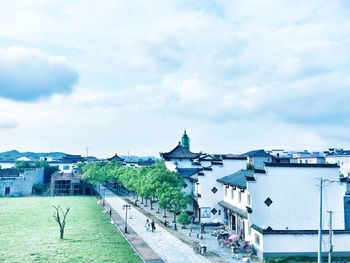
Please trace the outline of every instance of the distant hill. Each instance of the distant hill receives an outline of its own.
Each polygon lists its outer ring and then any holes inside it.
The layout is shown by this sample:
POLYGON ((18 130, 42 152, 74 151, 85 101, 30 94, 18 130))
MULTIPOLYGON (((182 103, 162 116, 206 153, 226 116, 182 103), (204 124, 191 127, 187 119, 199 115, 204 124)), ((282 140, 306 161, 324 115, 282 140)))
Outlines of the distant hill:
POLYGON ((3 161, 14 161, 19 158, 21 157, 25 157, 36 160, 40 159, 40 157, 45 156, 51 156, 56 159, 63 157, 66 154, 62 152, 37 153, 33 152, 20 152, 16 150, 10 150, 12 151, 0 152, 0 160, 3 161))

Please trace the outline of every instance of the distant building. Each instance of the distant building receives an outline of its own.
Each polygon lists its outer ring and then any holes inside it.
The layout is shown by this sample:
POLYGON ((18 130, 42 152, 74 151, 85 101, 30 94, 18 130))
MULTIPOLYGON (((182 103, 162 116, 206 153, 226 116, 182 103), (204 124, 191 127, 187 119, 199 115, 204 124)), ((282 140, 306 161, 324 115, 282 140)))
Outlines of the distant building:
POLYGON ((123 162, 124 160, 124 158, 119 157, 117 153, 112 157, 107 159, 109 161, 114 161, 123 162))
POLYGON ((273 161, 273 156, 266 152, 265 150, 261 149, 260 150, 256 150, 250 151, 241 155, 242 157, 246 157, 247 159, 247 166, 253 169, 264 169, 265 165, 265 163, 269 163, 273 161))
POLYGON ((51 194, 54 195, 72 195, 87 194, 91 194, 92 192, 91 186, 86 183, 86 182, 82 180, 82 174, 76 173, 72 173, 56 172, 56 173, 52 175, 51 182, 51 194))
POLYGON ((48 164, 51 166, 58 166, 59 170, 65 173, 73 173, 77 167, 79 163, 81 163, 85 161, 84 157, 83 157, 80 155, 66 155, 61 158, 56 160, 48 161, 48 164))
POLYGON ((350 177, 350 150, 336 149, 329 149, 329 150, 326 154, 325 158, 327 163, 336 164, 338 164, 340 167, 340 173, 345 177, 350 177))
POLYGON ((8 169, 0 169, 0 196, 24 196, 31 195, 33 190, 33 184, 43 184, 44 178, 44 168, 38 169, 24 169, 10 168, 8 169))

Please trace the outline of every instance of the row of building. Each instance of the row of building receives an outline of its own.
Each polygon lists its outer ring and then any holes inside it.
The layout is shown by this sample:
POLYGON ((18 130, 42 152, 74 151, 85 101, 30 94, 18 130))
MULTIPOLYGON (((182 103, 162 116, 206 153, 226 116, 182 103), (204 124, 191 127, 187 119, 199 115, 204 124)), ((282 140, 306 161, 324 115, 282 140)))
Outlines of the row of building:
POLYGON ((134 167, 149 166, 153 164, 155 160, 151 158, 140 158, 130 157, 122 158, 116 154, 112 157, 107 159, 98 159, 94 157, 83 157, 80 155, 68 155, 68 154, 59 158, 55 158, 49 155, 42 156, 37 160, 34 160, 27 157, 21 157, 16 160, 8 161, 0 161, 0 196, 22 196, 31 195, 33 192, 33 188, 36 185, 45 185, 53 195, 70 195, 91 193, 91 189, 82 179, 82 174, 76 171, 80 163, 93 162, 117 161, 126 166, 134 167), (15 169, 16 161, 26 162, 29 167, 34 164, 39 160, 44 161, 51 167, 57 167, 57 171, 54 173, 47 173, 45 168, 31 168, 15 169))
POLYGON ((323 248, 325 252, 329 250, 330 245, 328 241, 329 228, 328 223, 329 218, 327 211, 332 211, 333 217, 332 228, 334 253, 338 256, 350 256, 350 190, 349 175, 350 151, 345 151, 341 149, 332 149, 327 152, 318 153, 302 152, 287 152, 280 150, 265 151, 261 150, 252 151, 241 155, 225 154, 213 154, 195 153, 190 151, 189 139, 185 131, 181 141, 173 150, 160 154, 169 170, 178 172, 185 180, 184 191, 192 196, 192 202, 191 209, 199 222, 206 224, 220 223, 226 225, 244 239, 250 241, 257 251, 258 256, 262 258, 282 256, 316 256, 318 249, 318 230, 321 215, 324 223, 323 228, 324 233, 323 248), (323 194, 323 212, 320 216, 320 182, 324 185, 323 194))

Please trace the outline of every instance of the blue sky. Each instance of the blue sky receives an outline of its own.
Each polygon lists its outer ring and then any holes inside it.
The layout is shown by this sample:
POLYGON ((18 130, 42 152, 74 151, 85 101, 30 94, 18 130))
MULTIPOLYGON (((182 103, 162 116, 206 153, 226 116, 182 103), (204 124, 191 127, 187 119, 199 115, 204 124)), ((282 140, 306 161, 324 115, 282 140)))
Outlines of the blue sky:
POLYGON ((270 0, 245 1, 241 0, 227 1, 139 1, 85 0, 65 1, 13 0, 2 4, 0 14, 0 151, 12 149, 39 151, 64 151, 83 155, 88 146, 91 154, 103 157, 112 156, 116 151, 120 154, 158 155, 158 151, 167 151, 173 148, 186 128, 191 138, 192 150, 216 153, 239 153, 258 148, 272 148, 325 150, 329 147, 350 148, 349 137, 350 89, 350 8, 346 1, 333 1, 311 0, 306 2, 270 0))

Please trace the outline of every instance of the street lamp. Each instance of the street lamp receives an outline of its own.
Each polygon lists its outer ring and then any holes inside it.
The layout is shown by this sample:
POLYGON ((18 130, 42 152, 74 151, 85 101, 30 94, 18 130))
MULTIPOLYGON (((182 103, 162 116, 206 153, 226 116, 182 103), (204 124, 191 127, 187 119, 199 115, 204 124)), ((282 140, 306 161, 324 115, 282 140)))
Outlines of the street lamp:
POLYGON ((131 209, 131 206, 128 204, 124 204, 123 206, 123 210, 124 208, 126 213, 125 214, 125 227, 124 232, 127 233, 127 213, 128 209, 131 209))
POLYGON ((105 206, 105 192, 106 188, 101 189, 103 190, 103 198, 102 205, 105 206))

